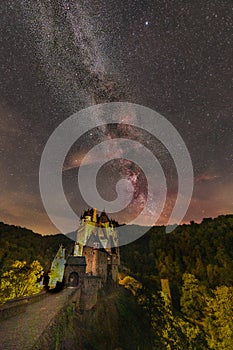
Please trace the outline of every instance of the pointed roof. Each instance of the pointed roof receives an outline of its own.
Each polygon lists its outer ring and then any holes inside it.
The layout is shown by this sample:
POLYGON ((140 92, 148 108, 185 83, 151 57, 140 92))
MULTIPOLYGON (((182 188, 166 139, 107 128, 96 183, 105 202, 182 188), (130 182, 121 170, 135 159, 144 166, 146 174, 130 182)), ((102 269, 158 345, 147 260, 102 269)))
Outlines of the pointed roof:
POLYGON ((100 223, 102 223, 110 222, 110 220, 107 215, 105 211, 102 211, 100 215, 100 221, 99 219, 100 223))

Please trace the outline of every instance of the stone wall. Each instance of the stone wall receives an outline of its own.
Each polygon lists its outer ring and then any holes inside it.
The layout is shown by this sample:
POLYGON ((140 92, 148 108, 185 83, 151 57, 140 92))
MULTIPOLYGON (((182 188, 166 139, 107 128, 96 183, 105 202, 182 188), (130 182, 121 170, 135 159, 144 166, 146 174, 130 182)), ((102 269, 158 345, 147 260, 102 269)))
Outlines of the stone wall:
POLYGON ((84 286, 78 288, 74 288, 74 293, 69 296, 65 305, 54 318, 49 325, 42 334, 33 347, 33 350, 53 350, 64 349, 67 345, 69 349, 73 348, 72 347, 72 341, 77 345, 77 339, 73 339, 73 331, 72 329, 73 321, 76 320, 76 313, 82 313, 91 309, 97 304, 98 300, 98 292, 102 287, 102 282, 100 277, 92 276, 86 276, 84 280, 84 286), (64 340, 70 344, 64 345, 64 340))
POLYGON ((106 283, 107 279, 107 272, 108 258, 108 254, 98 249, 94 249, 91 247, 86 246, 83 250, 83 253, 85 257, 86 261, 86 272, 87 274, 91 274, 95 276, 100 276, 103 282, 106 283))
POLYGON ((0 306, 0 320, 3 320, 14 316, 22 313, 26 311, 27 305, 38 301, 45 297, 46 297, 47 293, 45 292, 40 292, 42 293, 35 294, 35 295, 17 298, 7 301, 4 305, 0 306))
POLYGON ((81 288, 73 288, 73 293, 68 297, 66 302, 63 307, 52 320, 49 325, 44 331, 36 342, 32 348, 32 350, 57 350, 64 349, 62 344, 64 339, 67 339, 72 333, 72 323, 76 313, 80 306, 81 288))
POLYGON ((94 276, 86 276, 85 280, 84 281, 84 287, 82 291, 80 303, 80 309, 83 310, 90 310, 97 302, 98 295, 98 291, 102 288, 102 281, 100 277, 94 276))
POLYGON ((86 264, 85 259, 84 257, 72 256, 68 256, 67 259, 65 269, 64 278, 64 282, 65 286, 69 286, 70 283, 69 278, 71 273, 73 272, 77 273, 78 277, 78 285, 82 285, 83 283, 83 279, 85 278, 86 268, 86 264))

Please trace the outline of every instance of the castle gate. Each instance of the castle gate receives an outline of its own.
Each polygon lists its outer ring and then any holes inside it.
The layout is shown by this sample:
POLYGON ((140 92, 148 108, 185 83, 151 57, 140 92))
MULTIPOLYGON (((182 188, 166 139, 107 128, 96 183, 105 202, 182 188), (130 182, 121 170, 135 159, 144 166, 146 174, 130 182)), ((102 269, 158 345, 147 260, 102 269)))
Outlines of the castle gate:
POLYGON ((77 287, 79 283, 79 276, 77 272, 71 272, 68 279, 68 286, 77 287))

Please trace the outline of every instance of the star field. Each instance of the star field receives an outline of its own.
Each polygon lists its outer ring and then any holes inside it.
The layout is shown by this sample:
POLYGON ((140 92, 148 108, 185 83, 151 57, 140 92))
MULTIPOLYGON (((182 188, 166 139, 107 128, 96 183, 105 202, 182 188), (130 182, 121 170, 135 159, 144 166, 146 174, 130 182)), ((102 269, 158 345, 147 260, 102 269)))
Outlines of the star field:
MULTIPOLYGON (((22 225, 42 233, 54 233, 56 229, 48 219, 40 199, 38 173, 41 155, 47 140, 57 126, 76 111, 96 103, 118 101, 128 101, 149 107, 166 117, 180 133, 188 148, 192 159, 195 178, 193 198, 184 221, 194 220, 199 221, 204 217, 233 213, 233 173, 232 72, 232 16, 233 6, 231 1, 197 1, 193 2, 160 0, 156 1, 131 0, 127 1, 80 1, 8 0, 2 5, 0 31, 3 45, 0 60, 1 84, 0 159, 1 189, 0 220, 10 224, 22 225)), ((92 130, 71 148, 64 165, 63 177, 66 194, 73 208, 79 213, 85 205, 77 188, 77 172, 83 155, 96 144, 104 140, 123 136, 138 140, 153 151, 161 162, 167 177, 168 187, 167 203, 159 223, 165 223, 176 197, 177 183, 174 165, 167 151, 156 139, 135 128, 118 126, 92 130)), ((115 198, 115 180, 126 176, 134 186, 134 199, 126 212, 116 214, 116 219, 123 222, 140 211, 146 198, 147 185, 145 177, 135 165, 122 160, 112 162, 104 167, 97 180, 99 192, 108 199, 115 198)), ((124 154, 118 149, 119 156, 124 154)), ((141 224, 146 224, 147 217, 141 224)))

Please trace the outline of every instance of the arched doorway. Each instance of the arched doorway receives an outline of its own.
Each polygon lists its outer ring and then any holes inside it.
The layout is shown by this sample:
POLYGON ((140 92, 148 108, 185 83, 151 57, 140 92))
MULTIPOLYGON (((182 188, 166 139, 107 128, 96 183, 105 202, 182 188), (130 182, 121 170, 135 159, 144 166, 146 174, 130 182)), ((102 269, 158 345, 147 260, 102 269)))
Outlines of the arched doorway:
POLYGON ((71 272, 69 276, 68 283, 68 285, 74 287, 78 286, 79 280, 79 276, 77 272, 71 272))

